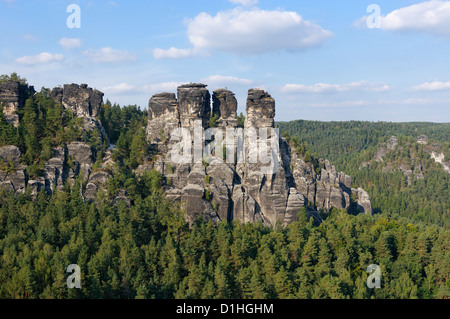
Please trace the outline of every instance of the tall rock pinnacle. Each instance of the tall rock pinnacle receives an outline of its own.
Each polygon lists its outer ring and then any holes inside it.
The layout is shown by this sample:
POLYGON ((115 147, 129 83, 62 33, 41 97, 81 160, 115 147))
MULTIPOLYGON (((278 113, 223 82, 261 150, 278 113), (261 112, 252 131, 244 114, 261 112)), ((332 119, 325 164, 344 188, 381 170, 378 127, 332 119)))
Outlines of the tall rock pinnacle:
POLYGON ((203 127, 206 128, 208 124, 211 113, 211 97, 209 92, 206 88, 205 84, 194 83, 179 86, 177 90, 178 94, 178 100, 180 115, 181 126, 189 129, 194 127, 194 121, 200 119, 202 120, 203 127))

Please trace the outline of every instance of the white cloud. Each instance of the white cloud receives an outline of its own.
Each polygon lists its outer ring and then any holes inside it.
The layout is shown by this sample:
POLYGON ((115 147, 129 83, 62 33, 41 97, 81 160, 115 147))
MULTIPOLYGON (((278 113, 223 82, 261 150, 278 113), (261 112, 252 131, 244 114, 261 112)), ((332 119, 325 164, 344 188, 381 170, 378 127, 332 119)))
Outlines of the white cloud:
POLYGON ((186 21, 187 25, 187 35, 194 49, 180 49, 172 48, 168 50, 156 49, 157 57, 170 57, 189 56, 207 51, 222 51, 243 54, 260 54, 277 51, 300 51, 319 46, 327 39, 331 37, 332 33, 313 23, 302 18, 298 13, 289 11, 252 9, 248 10, 238 8, 228 11, 220 11, 214 16, 202 12, 194 18, 186 21))
POLYGON ((109 47, 105 47, 98 50, 90 49, 83 52, 83 54, 88 56, 95 62, 132 62, 138 59, 136 54, 129 52, 125 50, 119 50, 113 49, 109 47))
POLYGON ((151 94, 149 93, 170 92, 175 92, 178 86, 182 85, 182 82, 177 82, 174 81, 170 82, 162 82, 141 86, 132 85, 127 83, 122 83, 106 87, 101 90, 107 94, 124 95, 131 95, 144 93, 151 94))
POLYGON ((144 86, 144 90, 147 92, 151 93, 170 92, 176 92, 177 88, 181 85, 186 83, 185 82, 181 82, 172 81, 168 82, 161 82, 148 85, 144 86))
POLYGON ((202 13, 188 23, 188 37, 195 48, 201 49, 225 51, 240 53, 244 53, 255 54, 281 50, 302 50, 320 45, 323 41, 331 36, 330 32, 323 29, 317 25, 305 20, 295 12, 281 11, 269 11, 257 9, 253 10, 245 10, 239 8, 229 11, 219 12, 213 17, 206 13, 202 13))
POLYGON ((38 37, 35 36, 30 34, 27 34, 23 36, 24 39, 30 42, 36 42, 38 41, 38 37))
POLYGON ((427 98, 422 98, 418 97, 420 98, 414 98, 396 99, 392 99, 388 100, 382 99, 378 101, 378 104, 383 105, 408 105, 406 106, 415 105, 419 105, 428 106, 431 104, 436 104, 449 103, 450 101, 449 99, 427 98))
POLYGON ((246 7, 250 6, 255 5, 258 3, 258 0, 229 0, 230 2, 235 4, 239 4, 246 7))
POLYGON ((450 88, 450 81, 446 82, 439 81, 436 81, 432 82, 426 82, 417 86, 414 87, 413 90, 420 91, 432 91, 449 90, 450 88))
POLYGON ((81 40, 82 39, 76 38, 67 38, 65 37, 60 39, 59 43, 63 48, 67 49, 71 49, 79 47, 82 45, 81 40))
POLYGON ((153 54, 154 58, 159 59, 168 58, 173 59, 177 59, 191 57, 195 55, 195 53, 193 49, 181 49, 173 47, 170 47, 172 48, 166 50, 158 48, 153 50, 153 54))
POLYGON ((295 84, 287 84, 282 87, 282 92, 287 93, 334 93, 354 91, 379 92, 389 90, 389 86, 381 83, 376 83, 364 81, 360 81, 358 82, 354 82, 342 84, 337 84, 319 83, 311 85, 295 84))
POLYGON ((213 75, 208 77, 201 80, 201 82, 203 82, 209 85, 214 86, 222 86, 241 85, 250 85, 254 82, 253 80, 245 79, 238 78, 233 76, 213 75))
POLYGON ((126 94, 137 93, 141 90, 135 86, 125 83, 121 83, 116 85, 110 86, 103 88, 103 90, 105 93, 114 94, 126 94))
MULTIPOLYGON (((450 1, 430 0, 395 10, 384 16, 380 16, 380 28, 384 30, 395 31, 417 31, 444 36, 450 36, 450 1)), ((354 26, 358 26, 363 27, 366 21, 366 16, 354 22, 354 26)))
POLYGON ((313 103, 309 105, 310 107, 319 108, 342 108, 355 107, 364 106, 369 104, 369 102, 364 100, 359 100, 355 101, 351 101, 331 102, 317 103, 313 103))
POLYGON ((54 54, 46 52, 42 52, 42 53, 32 56, 25 56, 15 59, 16 63, 29 65, 46 64, 58 61, 62 61, 65 57, 61 54, 54 54))

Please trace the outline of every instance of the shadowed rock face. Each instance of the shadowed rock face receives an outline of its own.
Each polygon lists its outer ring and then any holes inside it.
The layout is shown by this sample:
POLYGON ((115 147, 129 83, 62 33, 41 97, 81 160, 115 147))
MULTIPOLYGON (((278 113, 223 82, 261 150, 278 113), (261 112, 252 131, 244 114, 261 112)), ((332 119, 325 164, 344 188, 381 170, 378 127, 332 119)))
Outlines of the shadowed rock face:
POLYGON ((16 113, 25 106, 25 102, 28 97, 34 93, 34 88, 26 85, 19 82, 12 81, 0 84, 0 104, 3 103, 3 112, 6 120, 9 124, 13 124, 16 128, 19 124, 19 115, 16 113))
POLYGON ((66 84, 63 88, 59 87, 53 89, 50 94, 54 101, 67 109, 71 109, 78 117, 96 117, 100 110, 103 100, 104 94, 98 90, 94 90, 85 84, 77 85, 79 84, 66 84))
MULTIPOLYGON (((350 208, 350 198, 354 194, 360 212, 373 213, 368 195, 363 189, 351 189, 351 177, 339 172, 327 161, 320 160, 320 173, 311 163, 307 163, 293 151, 286 139, 275 136, 279 151, 276 155, 279 166, 275 173, 264 169, 269 164, 260 162, 238 163, 236 154, 225 161, 216 159, 205 164, 201 162, 174 163, 169 154, 176 142, 171 140, 171 133, 180 126, 192 130, 196 121, 200 120, 204 129, 208 128, 211 112, 211 95, 204 84, 187 84, 179 87, 176 93, 159 93, 150 98, 147 132, 147 139, 158 148, 159 154, 154 160, 138 167, 135 174, 140 174, 150 169, 156 169, 169 182, 166 186, 166 199, 173 201, 181 201, 187 212, 186 219, 191 224, 199 217, 217 223, 223 220, 256 223, 260 221, 268 225, 274 225, 278 222, 285 226, 298 219, 300 208, 306 208, 308 216, 313 217, 316 225, 322 221, 318 210, 334 208, 350 208)), ((80 189, 80 193, 85 201, 94 201, 111 175, 109 160, 105 158, 100 168, 93 170, 96 152, 84 142, 73 142, 53 150, 53 157, 45 163, 44 175, 33 180, 26 174, 26 166, 21 164, 21 152, 16 146, 7 146, 0 148, 0 161, 14 164, 0 168, 0 187, 23 193, 28 185, 34 195, 42 188, 50 194, 63 187, 65 182, 74 185, 76 177, 81 175, 86 182, 86 190, 80 189)), ((100 122, 95 118, 101 107, 103 94, 84 85, 71 84, 52 90, 51 95, 54 100, 84 119, 84 130, 102 129, 100 122)), ((247 99, 245 129, 274 128, 275 101, 266 91, 250 88, 247 99)), ((221 130, 225 137, 225 129, 237 127, 237 102, 233 92, 220 88, 213 93, 213 114, 218 116, 215 138, 221 130)), ((248 159, 254 145, 271 144, 270 140, 250 144, 247 137, 244 142, 244 158, 248 159)), ((118 197, 126 200, 126 194, 118 192, 118 197)), ((202 146, 207 142, 201 140, 202 146)))
POLYGON ((237 127, 237 101, 233 92, 225 89, 218 89, 213 92, 212 101, 213 99, 213 116, 217 116, 218 127, 224 127, 222 128, 231 127, 237 127))

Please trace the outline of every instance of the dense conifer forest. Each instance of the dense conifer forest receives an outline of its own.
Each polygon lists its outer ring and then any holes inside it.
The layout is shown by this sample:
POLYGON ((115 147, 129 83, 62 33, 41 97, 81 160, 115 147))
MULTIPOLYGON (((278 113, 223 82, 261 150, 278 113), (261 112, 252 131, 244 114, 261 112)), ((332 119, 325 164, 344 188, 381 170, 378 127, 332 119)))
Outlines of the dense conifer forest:
MULTIPOLYGON (((327 123, 303 121, 279 124, 306 156, 327 158, 369 191, 376 211, 374 216, 348 214, 345 210, 332 209, 320 226, 314 227, 303 209, 299 214, 299 220, 286 227, 222 222, 217 226, 199 219, 190 228, 185 221, 182 208, 164 200, 163 187, 166 182, 157 171, 149 171, 138 177, 132 170, 154 152, 144 139, 147 113, 134 106, 120 106, 106 101, 99 116, 111 142, 116 145, 112 155, 116 163, 115 173, 95 202, 87 203, 77 190, 85 186, 81 177, 51 197, 42 191, 34 198, 28 191, 23 194, 1 191, 0 200, 0 298, 245 298, 359 299, 374 298, 450 298, 450 283, 449 176, 427 158, 423 150, 415 148, 412 138, 422 133, 441 144, 448 155, 449 125, 418 123, 408 124, 351 122, 327 123), (398 135, 401 145, 412 150, 408 154, 390 155, 389 162, 399 161, 413 153, 424 160, 425 179, 414 181, 408 186, 404 174, 397 171, 384 174, 376 164, 360 170, 361 163, 372 158, 377 146, 394 134, 398 135), (81 289, 67 289, 67 268, 69 264, 78 264, 81 269, 81 289), (370 289, 367 285, 367 266, 377 264, 381 269, 381 289, 370 289), (125 189, 131 204, 113 201, 117 188, 125 189)), ((28 99, 18 128, 13 128, 0 116, 0 145, 15 145, 20 148, 31 175, 39 176, 52 148, 76 139, 85 141, 101 155, 106 149, 106 145, 98 145, 96 136, 83 135, 75 117, 48 98, 48 90, 44 88, 28 99)))

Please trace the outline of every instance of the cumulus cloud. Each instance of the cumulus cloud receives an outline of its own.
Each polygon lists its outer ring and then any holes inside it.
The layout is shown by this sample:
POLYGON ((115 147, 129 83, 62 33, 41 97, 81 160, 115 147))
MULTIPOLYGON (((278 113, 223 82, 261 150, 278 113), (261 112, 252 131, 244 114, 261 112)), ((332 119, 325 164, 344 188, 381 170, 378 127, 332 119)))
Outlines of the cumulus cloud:
POLYGON ((317 108, 341 108, 358 107, 365 106, 369 104, 369 102, 365 100, 357 100, 355 101, 349 101, 331 102, 315 103, 309 104, 310 107, 317 108))
MULTIPOLYGON (((380 28, 384 30, 393 31, 413 31, 424 32, 437 35, 446 36, 450 36, 450 1, 431 0, 398 9, 391 12, 384 16, 380 16, 380 28)), ((367 19, 364 17, 355 22, 355 26, 363 26, 367 19)))
POLYGON ((137 93, 141 90, 137 87, 126 83, 121 83, 116 85, 110 86, 103 88, 103 90, 105 93, 116 94, 126 94, 137 93))
POLYGON ((214 75, 208 77, 201 80, 203 82, 213 86, 221 86, 242 85, 249 85, 253 83, 253 80, 245 79, 240 78, 232 76, 214 75))
POLYGON ((258 3, 258 0, 228 0, 232 3, 241 5, 246 7, 250 6, 255 5, 258 3))
POLYGON ((450 88, 450 81, 446 82, 438 81, 435 81, 431 82, 426 82, 417 86, 414 87, 413 90, 420 91, 434 91, 449 90, 450 88))
POLYGON ((121 50, 113 49, 109 47, 105 47, 98 50, 90 49, 83 52, 83 54, 90 57, 92 61, 97 62, 106 62, 104 63, 113 62, 132 62, 138 59, 136 54, 129 52, 125 50, 121 50))
POLYGON ((54 54, 46 52, 45 52, 40 53, 40 54, 32 56, 24 56, 16 59, 16 63, 30 65, 46 64, 54 62, 61 61, 65 58, 62 54, 54 54))
POLYGON ((381 83, 362 81, 357 82, 353 82, 342 84, 337 84, 319 83, 311 85, 295 84, 287 84, 281 88, 284 93, 334 93, 354 91, 379 92, 389 90, 389 86, 385 84, 381 83))
POLYGON ((157 59, 169 58, 170 59, 177 59, 190 57, 195 55, 195 53, 193 49, 181 49, 173 47, 170 47, 172 48, 166 50, 158 48, 153 50, 153 56, 157 59))
POLYGON ((81 46, 81 39, 77 38, 67 38, 65 37, 60 39, 59 43, 63 48, 68 49, 73 49, 81 46))
POLYGON ((130 95, 142 93, 150 94, 148 93, 168 92, 172 92, 176 91, 177 87, 183 84, 182 82, 171 81, 173 82, 160 82, 142 86, 138 86, 126 83, 122 83, 102 88, 102 91, 108 94, 123 95, 130 95))
POLYGON ((187 25, 187 36, 194 49, 180 49, 172 48, 168 50, 156 49, 160 57, 184 57, 201 52, 220 51, 242 54, 261 54, 276 51, 300 51, 319 46, 327 39, 333 36, 331 32, 312 22, 305 20, 296 12, 276 10, 263 10, 256 8, 248 11, 242 8, 237 8, 232 10, 218 12, 215 16, 202 12, 194 18, 186 21, 187 25))

